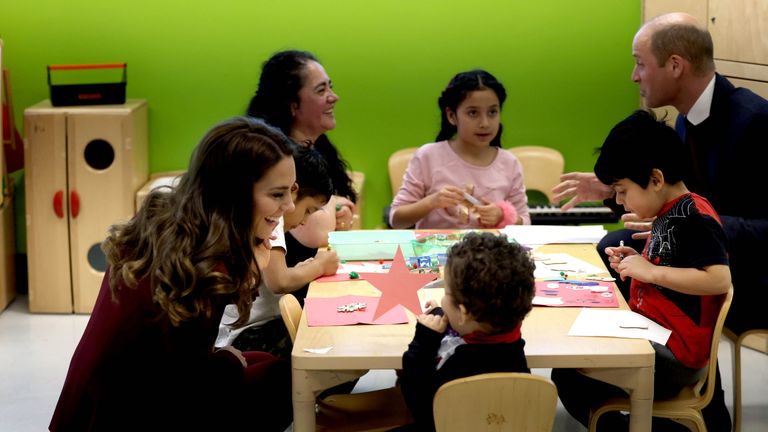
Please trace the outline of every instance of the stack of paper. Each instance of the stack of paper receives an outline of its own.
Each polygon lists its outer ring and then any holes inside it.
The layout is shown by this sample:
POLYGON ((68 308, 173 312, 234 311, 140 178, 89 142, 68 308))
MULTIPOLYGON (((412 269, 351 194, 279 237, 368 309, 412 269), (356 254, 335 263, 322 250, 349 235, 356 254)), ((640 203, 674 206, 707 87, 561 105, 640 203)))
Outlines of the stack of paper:
POLYGON ((600 225, 580 226, 538 225, 508 225, 501 232, 522 245, 537 245, 553 243, 597 243, 608 232, 600 225))

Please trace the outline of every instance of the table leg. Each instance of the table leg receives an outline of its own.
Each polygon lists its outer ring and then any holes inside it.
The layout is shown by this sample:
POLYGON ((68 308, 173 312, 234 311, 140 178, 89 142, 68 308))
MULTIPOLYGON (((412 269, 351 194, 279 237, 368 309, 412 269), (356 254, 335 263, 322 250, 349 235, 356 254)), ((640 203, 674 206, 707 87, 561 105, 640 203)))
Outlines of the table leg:
POLYGON ((617 386, 627 391, 630 397, 630 432, 651 432, 653 397, 654 366, 633 368, 607 368, 585 369, 579 371, 585 375, 617 386))
POLYGON ((355 379, 367 372, 358 370, 348 371, 326 371, 312 370, 292 369, 292 396, 294 421, 293 428, 294 432, 314 432, 316 427, 315 417, 316 395, 323 390, 355 379))

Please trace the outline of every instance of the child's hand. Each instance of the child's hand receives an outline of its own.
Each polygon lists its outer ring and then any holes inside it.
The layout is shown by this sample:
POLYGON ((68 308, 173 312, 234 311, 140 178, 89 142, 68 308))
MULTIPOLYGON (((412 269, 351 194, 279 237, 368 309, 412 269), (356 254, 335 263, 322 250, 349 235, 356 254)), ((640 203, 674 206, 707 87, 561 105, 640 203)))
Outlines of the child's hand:
POLYGON ((319 261, 324 276, 327 276, 336 274, 339 266, 340 261, 336 252, 337 251, 319 249, 316 254, 314 261, 319 261))
POLYGON ((616 269, 616 265, 621 262, 623 258, 634 255, 639 253, 632 248, 627 246, 618 246, 616 247, 607 247, 605 250, 606 255, 608 256, 608 260, 612 268, 616 269))
POLYGON ((425 304, 425 309, 424 314, 428 314, 435 308, 439 306, 436 300, 430 299, 425 304))
POLYGON ((491 227, 497 226, 500 222, 504 215, 502 209, 493 203, 489 203, 484 197, 483 199, 484 205, 473 207, 478 217, 478 221, 482 226, 491 227))
POLYGON ((443 315, 443 316, 427 314, 422 314, 417 317, 418 322, 436 332, 441 333, 445 333, 448 325, 448 318, 443 315))
POLYGON ((434 209, 453 207, 459 204, 464 200, 463 191, 457 187, 453 186, 447 186, 442 189, 428 196, 430 207, 434 209))
POLYGON ((638 254, 630 256, 625 256, 619 263, 611 263, 611 265, 619 274, 622 280, 624 280, 628 277, 644 282, 648 281, 650 274, 656 266, 649 262, 642 256, 638 254))

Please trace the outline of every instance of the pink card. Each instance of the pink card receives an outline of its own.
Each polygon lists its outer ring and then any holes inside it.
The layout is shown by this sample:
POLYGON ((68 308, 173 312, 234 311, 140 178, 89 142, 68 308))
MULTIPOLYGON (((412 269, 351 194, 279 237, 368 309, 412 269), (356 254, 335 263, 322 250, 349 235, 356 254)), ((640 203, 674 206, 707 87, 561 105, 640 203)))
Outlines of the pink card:
POLYGON ((304 308, 307 318, 308 326, 333 326, 363 324, 402 324, 408 322, 408 317, 402 307, 393 308, 374 320, 373 316, 377 308, 380 297, 348 295, 339 297, 317 298, 306 298, 304 308), (338 307, 354 303, 366 303, 366 309, 352 312, 339 312, 338 307))
POLYGON ((608 282, 566 281, 536 281, 536 292, 533 304, 537 306, 572 307, 619 307, 613 284, 608 282))

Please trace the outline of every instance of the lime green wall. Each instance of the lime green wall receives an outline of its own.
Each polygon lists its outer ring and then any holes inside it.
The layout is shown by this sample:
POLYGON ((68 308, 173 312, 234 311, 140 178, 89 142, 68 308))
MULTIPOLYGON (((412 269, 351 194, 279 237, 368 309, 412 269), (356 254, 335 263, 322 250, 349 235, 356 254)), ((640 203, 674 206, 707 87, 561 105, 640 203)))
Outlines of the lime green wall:
POLYGON ((131 0, 41 0, 32 2, 5 1, 0 14, 0 36, 5 40, 5 64, 11 71, 16 118, 21 129, 24 108, 48 97, 45 70, 46 64, 128 62, 128 98, 148 98, 150 133, 150 172, 185 168, 192 147, 210 126, 221 119, 242 113, 255 87, 261 63, 277 49, 298 48, 313 51, 325 65, 341 98, 336 110, 337 128, 329 135, 354 169, 366 172, 364 221, 367 229, 380 225, 382 207, 391 200, 386 169, 386 157, 397 148, 420 145, 433 139, 438 129, 437 97, 454 72, 479 67, 492 71, 507 87, 509 98, 503 112, 504 146, 535 144, 558 148, 566 155, 566 170, 591 170, 594 148, 600 145, 610 127, 639 105, 638 91, 630 79, 632 64, 630 41, 640 22, 640 2, 607 0, 557 1, 380 0, 292 1, 218 0, 131 0))

